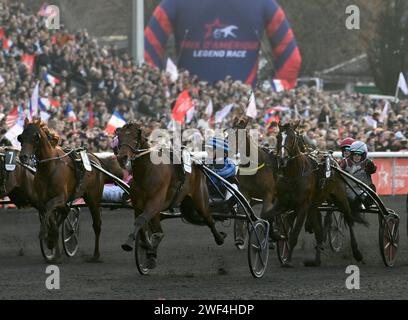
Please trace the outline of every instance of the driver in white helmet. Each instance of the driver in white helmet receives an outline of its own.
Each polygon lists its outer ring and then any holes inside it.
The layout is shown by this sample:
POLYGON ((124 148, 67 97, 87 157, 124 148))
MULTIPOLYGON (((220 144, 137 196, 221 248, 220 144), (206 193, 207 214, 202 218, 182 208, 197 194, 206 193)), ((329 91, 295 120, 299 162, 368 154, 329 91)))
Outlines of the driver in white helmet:
MULTIPOLYGON (((371 175, 375 173, 377 168, 373 161, 367 158, 368 149, 365 143, 361 141, 356 141, 350 145, 350 155, 347 159, 343 159, 340 164, 341 168, 355 177, 370 187, 372 190, 376 191, 375 185, 372 183, 371 175)), ((352 203, 360 203, 358 196, 352 190, 348 190, 348 195, 352 203)), ((368 195, 363 194, 362 196, 364 205, 370 205, 371 202, 367 196, 368 195), (366 198, 366 201, 363 199, 366 198)), ((354 185, 356 190, 360 189, 352 183, 350 184, 354 185)))

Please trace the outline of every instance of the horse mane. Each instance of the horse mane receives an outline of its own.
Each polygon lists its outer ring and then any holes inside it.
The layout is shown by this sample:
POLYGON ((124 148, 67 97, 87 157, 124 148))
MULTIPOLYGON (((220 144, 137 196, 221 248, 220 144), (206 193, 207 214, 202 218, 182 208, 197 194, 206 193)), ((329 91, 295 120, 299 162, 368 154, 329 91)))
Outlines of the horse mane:
POLYGON ((32 123, 35 125, 45 133, 48 140, 53 148, 54 148, 58 145, 60 138, 58 134, 53 130, 48 127, 47 124, 40 120, 34 120, 32 123))

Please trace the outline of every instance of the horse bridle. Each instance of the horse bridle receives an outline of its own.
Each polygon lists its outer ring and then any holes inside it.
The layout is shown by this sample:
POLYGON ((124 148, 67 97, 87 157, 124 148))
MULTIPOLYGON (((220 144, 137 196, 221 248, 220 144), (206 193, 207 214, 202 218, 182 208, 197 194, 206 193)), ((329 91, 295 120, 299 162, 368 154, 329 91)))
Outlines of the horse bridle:
POLYGON ((298 133, 295 132, 295 137, 293 142, 291 146, 289 147, 282 145, 281 148, 278 148, 278 155, 277 153, 278 157, 281 152, 281 149, 285 149, 289 155, 287 158, 288 161, 296 158, 300 156, 300 154, 295 155, 291 155, 291 153, 290 151, 294 149, 298 142, 298 133))
POLYGON ((117 146, 118 150, 123 146, 125 146, 129 148, 132 151, 133 155, 130 160, 132 161, 143 156, 143 155, 147 154, 151 152, 151 148, 138 149, 134 147, 127 143, 122 143, 117 146))

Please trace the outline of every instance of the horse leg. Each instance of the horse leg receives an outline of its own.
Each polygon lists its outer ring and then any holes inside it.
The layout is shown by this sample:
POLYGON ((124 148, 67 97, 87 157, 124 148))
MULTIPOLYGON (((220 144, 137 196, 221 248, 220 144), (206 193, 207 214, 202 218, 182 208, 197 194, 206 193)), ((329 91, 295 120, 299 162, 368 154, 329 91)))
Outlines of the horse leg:
MULTIPOLYGON (((143 211, 135 207, 134 212, 135 216, 134 227, 133 231, 128 237, 127 241, 121 246, 124 251, 132 251, 134 242, 139 231, 141 229, 150 221, 158 215, 160 219, 160 212, 165 209, 165 196, 166 196, 165 192, 159 190, 159 192, 155 193, 154 198, 148 199, 145 203, 145 207, 143 211)), ((135 204, 134 200, 132 197, 132 203, 135 204)))
POLYGON ((101 214, 100 201, 93 196, 84 195, 84 199, 89 208, 92 218, 93 224, 92 224, 95 236, 94 251, 93 256, 89 259, 86 261, 92 263, 97 262, 101 262, 100 257, 100 245, 99 247, 100 242, 101 226, 102 225, 101 214))
POLYGON ((307 210, 303 209, 297 209, 299 210, 295 210, 296 216, 296 222, 293 228, 290 233, 289 238, 289 251, 288 258, 286 263, 282 264, 282 267, 293 267, 291 260, 292 260, 292 256, 293 252, 298 240, 299 235, 305 220, 307 212, 307 210))
POLYGON ((270 242, 283 240, 286 238, 282 235, 281 235, 277 227, 276 219, 277 219, 279 215, 283 214, 287 211, 286 210, 281 204, 278 199, 271 207, 267 206, 263 206, 261 214, 261 218, 268 221, 270 224, 270 229, 269 234, 270 242))
POLYGON ((315 206, 312 210, 311 208, 308 213, 308 218, 306 219, 310 219, 310 223, 312 224, 313 231, 315 235, 316 243, 315 251, 316 250, 315 256, 315 260, 309 261, 305 261, 304 265, 307 266, 313 267, 320 266, 321 264, 321 252, 323 249, 324 238, 323 231, 322 221, 320 212, 319 212, 315 206))
POLYGON ((150 269, 154 269, 156 267, 157 263, 157 250, 160 243, 164 236, 160 221, 160 215, 155 215, 148 225, 152 233, 151 236, 150 240, 150 244, 148 246, 147 255, 148 259, 147 264, 146 266, 150 269))
POLYGON ((60 260, 61 254, 59 246, 59 228, 57 218, 58 209, 65 206, 64 196, 59 196, 53 198, 47 202, 45 208, 44 212, 44 216, 41 224, 40 237, 42 236, 44 237, 40 239, 47 239, 47 246, 50 250, 55 248, 56 252, 55 261, 53 262, 58 263, 60 260))

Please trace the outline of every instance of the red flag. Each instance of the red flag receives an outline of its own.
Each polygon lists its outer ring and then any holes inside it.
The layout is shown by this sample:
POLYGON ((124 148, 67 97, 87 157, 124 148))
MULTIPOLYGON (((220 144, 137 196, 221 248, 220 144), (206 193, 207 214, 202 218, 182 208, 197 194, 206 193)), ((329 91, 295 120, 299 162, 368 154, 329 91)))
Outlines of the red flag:
POLYGON ((193 102, 189 94, 188 90, 183 90, 185 91, 181 92, 178 98, 172 111, 172 117, 173 119, 181 124, 184 123, 186 114, 193 106, 193 102))
POLYGON ((31 73, 32 73, 34 65, 35 57, 35 55, 23 54, 21 60, 22 63, 25 64, 30 74, 31 73))
POLYGON ((90 129, 92 129, 94 124, 93 111, 93 107, 92 102, 89 101, 88 104, 88 116, 89 120, 88 125, 90 129))
POLYGON ((18 107, 16 106, 12 108, 6 117, 6 124, 8 128, 10 128, 14 126, 17 121, 19 116, 18 107))
POLYGON ((5 36, 5 31, 3 27, 0 27, 0 40, 2 40, 5 36))
POLYGON ((61 105, 59 101, 57 100, 55 100, 51 98, 48 100, 50 101, 50 105, 53 107, 60 107, 61 105))

